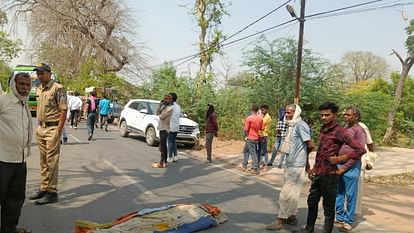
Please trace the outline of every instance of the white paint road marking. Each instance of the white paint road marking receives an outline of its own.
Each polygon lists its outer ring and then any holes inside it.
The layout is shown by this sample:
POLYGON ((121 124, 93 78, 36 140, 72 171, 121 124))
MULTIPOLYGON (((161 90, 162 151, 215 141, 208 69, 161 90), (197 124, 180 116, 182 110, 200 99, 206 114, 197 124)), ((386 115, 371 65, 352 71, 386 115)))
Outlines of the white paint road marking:
POLYGON ((142 185, 138 183, 131 177, 125 174, 125 172, 120 169, 113 164, 109 161, 105 159, 103 159, 103 162, 113 169, 115 172, 119 173, 122 177, 140 190, 146 195, 154 199, 159 199, 159 197, 142 185))
MULTIPOLYGON (((268 187, 274 190, 281 191, 281 188, 277 187, 276 187, 257 178, 253 176, 243 174, 240 172, 236 171, 233 169, 228 169, 224 167, 227 164, 221 164, 209 163, 209 165, 214 166, 236 175, 242 177, 252 180, 268 187)), ((178 154, 182 155, 188 158, 189 159, 195 159, 200 161, 202 160, 192 157, 191 157, 187 154, 183 152, 179 152, 178 154)))
MULTIPOLYGON (((159 197, 156 195, 151 191, 142 185, 138 183, 131 177, 127 175, 126 174, 126 173, 109 161, 105 159, 103 159, 103 161, 106 165, 110 167, 116 172, 121 175, 122 178, 128 181, 128 182, 136 187, 146 195, 153 199, 155 199, 159 200, 159 197)), ((77 138, 74 135, 70 134, 71 138, 73 138, 76 142, 81 143, 81 141, 77 138)))
POLYGON ((71 138, 75 140, 76 142, 81 143, 81 141, 72 134, 68 134, 71 138))

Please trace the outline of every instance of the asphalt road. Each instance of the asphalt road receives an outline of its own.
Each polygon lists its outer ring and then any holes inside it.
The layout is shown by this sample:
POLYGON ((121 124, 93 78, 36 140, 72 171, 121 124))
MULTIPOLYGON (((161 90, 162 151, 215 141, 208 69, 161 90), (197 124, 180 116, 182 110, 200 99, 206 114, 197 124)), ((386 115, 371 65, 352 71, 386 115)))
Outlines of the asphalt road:
MULTIPOLYGON (((127 138, 120 137, 117 128, 112 126, 108 133, 97 128, 94 141, 87 141, 86 127, 83 120, 76 131, 66 126, 69 139, 69 143, 63 146, 61 151, 59 175, 59 203, 42 206, 37 206, 27 200, 23 208, 19 225, 30 228, 34 233, 69 233, 74 231, 74 221, 79 220, 87 220, 100 223, 109 222, 126 213, 149 207, 159 207, 166 204, 179 203, 207 202, 219 206, 228 217, 228 222, 204 232, 270 232, 265 229, 265 225, 275 219, 277 211, 276 202, 280 188, 253 176, 244 175, 236 169, 225 164, 207 164, 187 153, 180 153, 178 163, 170 164, 168 169, 156 169, 151 167, 151 163, 159 161, 159 152, 157 147, 147 146, 142 138, 131 136, 127 138)), ((28 158, 27 194, 29 195, 37 189, 39 184, 39 155, 37 146, 33 145, 32 156, 28 158)), ((393 232, 367 223, 361 223, 352 232, 393 232)), ((306 214, 306 194, 302 194, 300 199, 298 215, 300 225, 305 224, 306 214)), ((317 228, 321 230, 322 218, 318 219, 317 228)), ((323 215, 320 207, 320 217, 323 215)))

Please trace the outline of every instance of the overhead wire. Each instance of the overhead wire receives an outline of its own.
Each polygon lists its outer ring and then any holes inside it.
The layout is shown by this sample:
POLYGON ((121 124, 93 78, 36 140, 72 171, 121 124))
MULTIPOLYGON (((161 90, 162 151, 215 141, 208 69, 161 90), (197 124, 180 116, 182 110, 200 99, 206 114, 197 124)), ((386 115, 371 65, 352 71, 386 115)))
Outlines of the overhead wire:
MULTIPOLYGON (((218 46, 228 40, 241 33, 255 24, 259 22, 275 12, 290 2, 292 0, 288 0, 286 1, 270 11, 264 15, 255 20, 247 25, 241 29, 233 33, 229 36, 225 37, 222 41, 219 42, 217 46, 218 46)), ((191 57, 196 57, 203 53, 207 51, 207 50, 199 52, 189 55, 176 59, 170 61, 168 61, 173 63, 178 62, 182 60, 187 60, 191 57)), ((155 67, 159 66, 160 65, 156 65, 155 67)))
POLYGON ((324 15, 316 15, 318 16, 310 15, 305 17, 305 19, 314 19, 331 17, 343 15, 346 15, 358 13, 371 11, 384 9, 398 7, 396 6, 401 6, 414 5, 414 1, 411 2, 397 3, 395 3, 390 5, 386 5, 371 7, 360 9, 351 10, 342 12, 328 13, 324 15))
MULTIPOLYGON (((312 19, 328 17, 344 14, 348 14, 357 13, 363 11, 375 10, 380 9, 394 7, 400 5, 402 6, 407 5, 413 5, 414 2, 402 3, 397 3, 390 5, 384 5, 388 3, 386 3, 380 6, 374 6, 370 8, 359 9, 351 11, 339 12, 345 10, 352 9, 358 7, 370 5, 376 3, 382 2, 385 0, 374 0, 376 1, 371 1, 339 8, 331 10, 316 13, 305 16, 305 19, 312 19)), ((237 32, 233 34, 229 37, 220 42, 217 46, 224 47, 250 38, 267 32, 288 24, 297 21, 297 19, 292 19, 276 25, 254 33, 231 41, 224 43, 223 42, 236 35, 240 33, 252 25, 252 23, 237 32)), ((173 63, 183 60, 185 60, 173 66, 175 68, 192 60, 197 57, 202 53, 207 51, 207 50, 199 52, 171 61, 173 63)), ((154 68, 158 66, 154 66, 150 68, 154 68)), ((256 23, 259 21, 257 20, 254 22, 256 23)), ((268 16, 270 12, 266 14, 268 16)), ((258 19, 264 19, 262 17, 258 19)), ((274 13, 273 9, 271 12, 274 13)), ((277 8, 280 9, 280 6, 277 8)), ((285 5, 288 3, 284 3, 285 5)))

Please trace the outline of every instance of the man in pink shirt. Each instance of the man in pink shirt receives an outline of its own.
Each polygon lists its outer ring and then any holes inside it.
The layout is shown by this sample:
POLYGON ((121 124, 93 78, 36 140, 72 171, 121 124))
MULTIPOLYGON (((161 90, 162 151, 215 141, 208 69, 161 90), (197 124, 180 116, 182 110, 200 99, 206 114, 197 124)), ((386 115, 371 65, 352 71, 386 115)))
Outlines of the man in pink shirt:
POLYGON ((249 155, 250 155, 253 161, 252 170, 252 174, 257 175, 259 174, 256 148, 257 148, 260 137, 259 131, 263 128, 263 118, 257 115, 258 109, 258 105, 252 105, 251 109, 251 114, 246 118, 245 122, 244 131, 246 136, 245 141, 246 139, 246 145, 248 149, 248 153, 244 153, 243 163, 240 169, 241 170, 246 172, 249 155))

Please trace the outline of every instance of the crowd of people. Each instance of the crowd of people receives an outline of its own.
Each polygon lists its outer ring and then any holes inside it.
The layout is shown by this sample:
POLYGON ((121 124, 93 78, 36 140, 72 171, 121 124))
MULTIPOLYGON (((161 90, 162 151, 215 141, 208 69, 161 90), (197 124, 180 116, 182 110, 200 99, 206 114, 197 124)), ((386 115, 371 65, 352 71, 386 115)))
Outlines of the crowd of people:
POLYGON ((279 119, 276 125, 275 142, 270 160, 268 162, 267 152, 269 125, 271 121, 267 105, 258 106, 252 105, 244 126, 245 144, 243 151, 243 162, 237 167, 240 171, 253 175, 258 175, 262 172, 266 172, 273 164, 278 153, 280 156, 279 168, 284 168, 284 183, 279 194, 278 207, 278 215, 274 221, 267 225, 266 229, 276 231, 284 230, 284 224, 297 225, 298 221, 296 217, 298 199, 307 174, 311 184, 307 200, 308 206, 308 213, 305 227, 295 232, 310 233, 314 232, 315 223, 317 218, 319 202, 321 198, 325 217, 323 228, 324 233, 331 233, 335 224, 340 231, 347 232, 352 230, 352 226, 356 218, 356 213, 360 214, 360 208, 362 187, 361 172, 372 168, 372 164, 365 164, 367 152, 374 152, 373 142, 368 129, 363 123, 359 122, 361 114, 358 108, 354 106, 349 106, 344 110, 343 115, 346 124, 343 128, 337 122, 337 116, 340 108, 334 103, 325 101, 319 108, 322 125, 320 131, 314 166, 310 166, 309 155, 315 148, 312 138, 312 132, 309 126, 301 117, 302 110, 298 104, 289 104, 283 109, 279 109, 279 119))
MULTIPOLYGON (((361 158, 367 151, 374 152, 374 147, 368 128, 360 122, 361 115, 359 109, 353 106, 347 107, 343 113, 346 124, 343 128, 337 122, 339 108, 335 103, 325 102, 319 108, 322 125, 320 131, 314 166, 310 166, 309 155, 315 148, 310 127, 301 117, 302 110, 298 104, 289 104, 279 111, 275 140, 270 161, 268 157, 269 132, 272 120, 268 105, 252 105, 244 124, 245 145, 243 151, 243 162, 238 168, 243 172, 256 176, 272 167, 278 153, 280 156, 278 167, 284 169, 284 183, 279 194, 278 207, 279 211, 276 219, 265 227, 269 230, 282 230, 285 224, 297 225, 298 221, 296 217, 298 199, 306 176, 312 181, 307 199, 308 209, 306 226, 297 232, 313 233, 318 212, 319 200, 323 198, 324 221, 323 233, 332 232, 335 223, 342 232, 350 231, 355 220, 355 214, 360 212, 361 182, 361 172, 372 168, 372 164, 366 164, 361 158)), ((27 102, 31 86, 31 77, 26 73, 20 73, 13 76, 10 81, 11 93, 0 95, 0 179, 1 233, 27 233, 31 230, 17 227, 21 209, 25 199, 27 167, 25 159, 29 156, 33 132, 31 117, 27 102)), ((70 118, 70 128, 77 129, 78 116, 83 104, 77 92, 72 96, 68 96, 62 85, 51 79, 51 67, 43 62, 34 69, 42 85, 37 89, 38 103, 37 115, 38 123, 35 135, 40 154, 40 179, 39 190, 29 197, 37 206, 58 202, 58 176, 61 140, 66 119, 70 118)), ((160 161, 151 165, 155 168, 167 168, 167 163, 178 162, 176 139, 180 129, 181 106, 177 103, 178 95, 172 92, 165 95, 158 107, 160 144, 160 161)), ((92 140, 96 121, 99 115, 102 130, 108 131, 107 119, 110 112, 110 103, 106 96, 98 102, 94 91, 87 100, 87 124, 88 140, 92 140)), ((205 124, 206 142, 206 163, 213 162, 212 149, 213 139, 218 133, 218 118, 212 103, 206 106, 205 124)))

